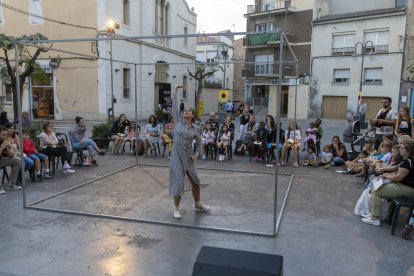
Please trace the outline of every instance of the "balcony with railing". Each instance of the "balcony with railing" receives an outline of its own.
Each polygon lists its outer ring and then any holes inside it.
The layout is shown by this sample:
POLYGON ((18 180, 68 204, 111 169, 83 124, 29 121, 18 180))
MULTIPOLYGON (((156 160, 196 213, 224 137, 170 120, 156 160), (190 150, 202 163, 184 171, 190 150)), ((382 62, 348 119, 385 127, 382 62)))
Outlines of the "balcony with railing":
POLYGON ((257 34, 249 35, 243 39, 243 46, 248 47, 262 47, 270 45, 275 45, 279 43, 279 33, 272 33, 270 34, 257 34))
MULTIPOLYGON (((375 45, 372 47, 369 46, 365 47, 365 54, 387 53, 388 53, 388 45, 375 45)), ((336 56, 341 55, 353 55, 355 50, 354 47, 343 47, 339 48, 332 48, 332 55, 336 56)))
POLYGON ((275 10, 283 9, 291 7, 293 1, 273 1, 275 2, 263 4, 261 11, 262 12, 270 11, 275 10))

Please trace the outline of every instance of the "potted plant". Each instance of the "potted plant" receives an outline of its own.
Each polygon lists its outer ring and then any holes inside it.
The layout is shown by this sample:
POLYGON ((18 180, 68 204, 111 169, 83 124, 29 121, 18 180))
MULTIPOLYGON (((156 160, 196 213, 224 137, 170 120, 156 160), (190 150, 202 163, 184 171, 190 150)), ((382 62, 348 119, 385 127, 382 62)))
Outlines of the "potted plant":
POLYGON ((92 139, 97 145, 100 148, 108 149, 110 141, 108 135, 112 127, 110 124, 97 124, 99 125, 95 125, 92 130, 92 139))

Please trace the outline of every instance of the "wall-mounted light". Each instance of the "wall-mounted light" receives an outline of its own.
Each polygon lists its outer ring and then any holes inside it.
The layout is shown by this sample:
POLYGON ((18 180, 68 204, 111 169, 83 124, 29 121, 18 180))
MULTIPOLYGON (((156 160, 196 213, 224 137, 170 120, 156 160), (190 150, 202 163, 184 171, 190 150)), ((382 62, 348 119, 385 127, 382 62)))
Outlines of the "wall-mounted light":
POLYGON ((152 72, 148 72, 148 76, 151 76, 152 74, 152 72))
POLYGON ((114 70, 116 74, 117 73, 121 70, 119 69, 116 69, 114 70))
POLYGON ((174 75, 173 78, 174 79, 177 77, 174 75))

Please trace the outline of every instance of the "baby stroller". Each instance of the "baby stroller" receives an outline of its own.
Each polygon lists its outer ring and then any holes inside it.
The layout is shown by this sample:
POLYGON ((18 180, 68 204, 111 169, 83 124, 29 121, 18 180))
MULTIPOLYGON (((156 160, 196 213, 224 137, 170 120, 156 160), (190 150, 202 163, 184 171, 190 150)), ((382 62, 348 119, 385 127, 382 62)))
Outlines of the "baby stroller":
POLYGON ((370 129, 366 132, 362 134, 361 133, 361 128, 360 123, 359 121, 355 121, 350 123, 343 133, 343 142, 346 143, 350 143, 351 145, 351 151, 347 153, 351 161, 352 160, 356 158, 362 150, 365 143, 365 138, 370 135, 368 134, 373 131, 374 131, 374 128, 370 129), (355 146, 360 146, 360 147, 359 151, 355 150, 355 146))
POLYGON ((404 228, 401 232, 401 236, 403 239, 410 240, 414 238, 414 237, 410 237, 412 236, 411 233, 413 231, 414 227, 414 211, 411 215, 411 220, 410 218, 409 222, 404 228))

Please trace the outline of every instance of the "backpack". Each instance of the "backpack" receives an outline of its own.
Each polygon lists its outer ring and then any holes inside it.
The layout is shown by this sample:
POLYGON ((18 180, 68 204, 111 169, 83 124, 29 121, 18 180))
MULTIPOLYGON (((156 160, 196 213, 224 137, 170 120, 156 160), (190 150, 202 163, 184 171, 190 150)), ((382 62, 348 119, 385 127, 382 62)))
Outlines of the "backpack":
POLYGON ((243 145, 243 141, 241 140, 237 140, 235 144, 234 153, 236 155, 245 155, 245 154, 244 150, 240 151, 237 150, 243 145))
POLYGON ((137 153, 140 157, 141 156, 144 154, 145 147, 144 146, 144 142, 143 140, 138 138, 136 141, 137 153))

